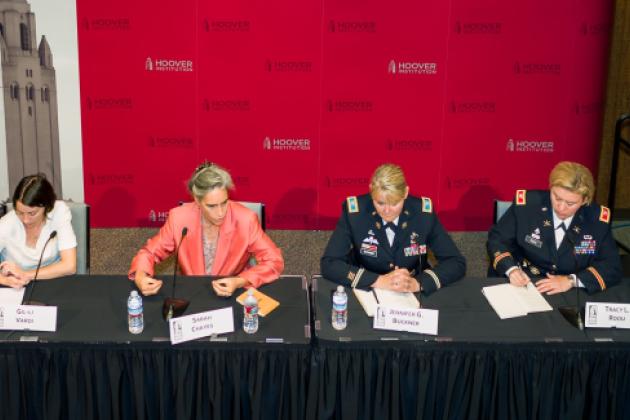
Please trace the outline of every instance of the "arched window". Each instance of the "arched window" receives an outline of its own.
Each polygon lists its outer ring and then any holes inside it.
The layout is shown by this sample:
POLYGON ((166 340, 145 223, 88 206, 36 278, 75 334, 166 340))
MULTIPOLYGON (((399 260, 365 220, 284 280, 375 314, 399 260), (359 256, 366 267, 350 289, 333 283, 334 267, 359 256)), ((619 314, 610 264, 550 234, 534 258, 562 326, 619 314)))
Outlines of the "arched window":
POLYGON ((26 99, 30 101, 34 100, 34 89, 33 85, 29 85, 31 84, 27 85, 25 89, 25 93, 26 99))
POLYGON ((49 102, 50 98, 49 88, 46 86, 45 86, 41 88, 41 101, 44 102, 49 102))
POLYGON ((10 96, 12 100, 15 100, 19 99, 19 85, 16 83, 18 82, 13 82, 10 86, 10 96))
POLYGON ((29 30, 26 24, 21 22, 20 27, 20 34, 21 46, 22 50, 26 51, 30 50, 30 37, 29 30))

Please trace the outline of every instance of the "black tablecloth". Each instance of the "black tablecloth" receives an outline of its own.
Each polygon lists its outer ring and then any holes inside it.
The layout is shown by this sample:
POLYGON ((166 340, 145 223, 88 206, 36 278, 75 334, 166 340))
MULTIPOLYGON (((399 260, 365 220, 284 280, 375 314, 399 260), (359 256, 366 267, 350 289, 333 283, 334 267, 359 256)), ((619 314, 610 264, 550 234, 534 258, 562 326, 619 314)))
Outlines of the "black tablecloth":
MULTIPOLYGON (((331 325, 332 294, 337 285, 327 280, 317 277, 313 280, 316 336, 321 340, 338 341, 366 341, 389 340, 482 342, 487 343, 529 342, 590 341, 596 338, 600 340, 630 341, 630 331, 610 329, 588 329, 580 331, 569 324, 557 309, 550 312, 531 313, 527 316, 501 320, 489 304, 481 291, 482 287, 503 283, 504 279, 466 278, 427 297, 417 294, 423 308, 439 310, 439 324, 437 336, 378 330, 372 328, 372 319, 366 315, 352 291, 348 289, 348 329, 341 331, 334 330, 331 325)), ((630 303, 630 278, 623 284, 593 295, 588 295, 582 289, 578 293, 581 308, 589 301, 630 303)), ((575 305, 577 300, 575 290, 545 297, 553 308, 575 305)))
MULTIPOLYGON (((302 276, 286 276, 269 285, 262 287, 261 291, 280 301, 280 306, 260 322, 259 332, 251 336, 242 331, 242 308, 234 299, 219 298, 212 294, 208 278, 182 278, 178 280, 177 296, 191 300, 190 306, 184 315, 229 306, 234 308, 236 332, 215 338, 215 343, 205 339, 173 346, 166 339, 168 332, 167 324, 161 319, 161 305, 165 294, 144 298, 145 331, 139 335, 130 334, 127 329, 126 301, 133 284, 123 277, 101 276, 75 276, 38 283, 32 298, 58 307, 58 329, 56 333, 15 332, 0 344, 0 419, 59 419, 144 419, 235 418, 304 418, 311 350, 309 333, 308 290, 302 276), (28 336, 38 336, 39 342, 18 341, 28 336)), ((0 337, 7 338, 8 333, 2 330, 0 337)), ((167 284, 163 291, 171 291, 167 284)))
MULTIPOLYGON (((315 314, 316 338, 309 339, 308 294, 302 277, 286 277, 260 289, 280 301, 281 306, 261 321, 259 333, 250 336, 241 332, 242 308, 231 299, 218 298, 211 292, 208 278, 181 278, 177 296, 192 300, 187 314, 229 306, 233 306, 237 332, 173 346, 166 339, 168 330, 160 315, 164 295, 145 298, 145 332, 136 336, 127 332, 126 299, 133 285, 123 277, 75 276, 37 284, 33 298, 59 307, 57 333, 0 333, 0 418, 59 419, 300 418, 553 419, 630 418, 630 332, 625 330, 588 330, 583 334, 569 325, 556 310, 508 320, 500 320, 479 290, 485 285, 496 284, 499 279, 466 279, 422 299, 423 307, 440 309, 439 336, 373 330, 370 321, 351 294, 349 328, 338 333, 330 325, 332 283, 319 279, 315 284, 311 303, 315 314), (38 342, 19 341, 26 337, 38 337, 38 342)), ((630 288, 626 279, 622 285, 591 297, 581 293, 581 299, 630 303, 630 288)), ((572 292, 548 298, 553 307, 572 304, 576 296, 572 292)))
MULTIPOLYGON (((427 297, 421 297, 422 307, 439 310, 439 335, 435 336, 376 330, 356 299, 350 292, 348 329, 341 331, 333 330, 330 323, 331 295, 337 285, 320 278, 313 282, 314 315, 317 344, 314 348, 308 409, 308 418, 503 419, 577 419, 630 418, 630 330, 588 330, 584 333, 570 326, 557 310, 501 321, 481 293, 481 287, 499 283, 501 279, 464 279, 427 297)), ((623 284, 591 297, 580 291, 581 299, 613 302, 630 302, 630 288, 626 279, 623 284)), ((547 298, 554 308, 575 303, 575 294, 571 292, 547 298)))

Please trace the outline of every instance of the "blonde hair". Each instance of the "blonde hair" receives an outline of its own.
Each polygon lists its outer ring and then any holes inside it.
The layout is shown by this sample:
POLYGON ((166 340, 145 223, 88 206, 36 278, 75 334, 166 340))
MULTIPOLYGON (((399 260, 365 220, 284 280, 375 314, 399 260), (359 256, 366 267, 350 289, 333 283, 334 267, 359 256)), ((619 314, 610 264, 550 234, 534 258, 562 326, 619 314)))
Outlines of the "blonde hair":
POLYGON ((188 190, 196 199, 201 199, 209 192, 217 188, 233 189, 234 185, 230 174, 223 168, 211 162, 205 162, 196 168, 192 176, 188 182, 188 190))
POLYGON ((408 185, 403 172, 400 166, 391 163, 387 163, 379 166, 373 174, 370 183, 370 192, 373 196, 375 193, 382 192, 389 201, 393 202, 397 202, 406 197, 408 185))
POLYGON ((549 177, 549 187, 559 187, 567 189, 573 193, 580 194, 585 200, 585 204, 590 204, 593 200, 595 189, 593 177, 589 169, 583 165, 575 162, 564 161, 557 164, 552 170, 549 177))

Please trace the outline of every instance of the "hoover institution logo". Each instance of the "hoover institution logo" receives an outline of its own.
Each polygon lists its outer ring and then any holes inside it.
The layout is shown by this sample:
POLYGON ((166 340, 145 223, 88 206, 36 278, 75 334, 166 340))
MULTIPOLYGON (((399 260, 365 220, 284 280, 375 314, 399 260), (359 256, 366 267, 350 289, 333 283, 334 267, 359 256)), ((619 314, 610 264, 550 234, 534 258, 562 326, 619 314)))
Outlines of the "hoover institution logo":
POLYGON ((152 59, 151 57, 147 57, 145 61, 145 70, 149 72, 193 72, 193 64, 192 60, 182 59, 170 59, 166 58, 152 59))
POLYGON ((393 59, 389 61, 388 68, 388 73, 394 75, 398 74, 403 75, 437 75, 437 63, 431 62, 423 62, 398 61, 393 60, 393 59))
POLYGON ((553 153, 554 151, 554 141, 545 140, 529 139, 515 139, 509 138, 506 144, 506 152, 530 152, 553 153))
POLYGON ((286 151, 309 151, 311 146, 311 141, 307 138, 271 138, 267 136, 263 141, 263 150, 286 151))

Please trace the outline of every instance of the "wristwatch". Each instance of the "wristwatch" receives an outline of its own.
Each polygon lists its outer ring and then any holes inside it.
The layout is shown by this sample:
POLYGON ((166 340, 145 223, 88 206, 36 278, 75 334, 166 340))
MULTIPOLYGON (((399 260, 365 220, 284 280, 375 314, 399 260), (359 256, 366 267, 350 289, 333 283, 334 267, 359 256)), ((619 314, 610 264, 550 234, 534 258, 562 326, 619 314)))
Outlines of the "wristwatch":
POLYGON ((569 274, 568 276, 571 283, 571 287, 577 287, 577 276, 574 274, 569 274))

